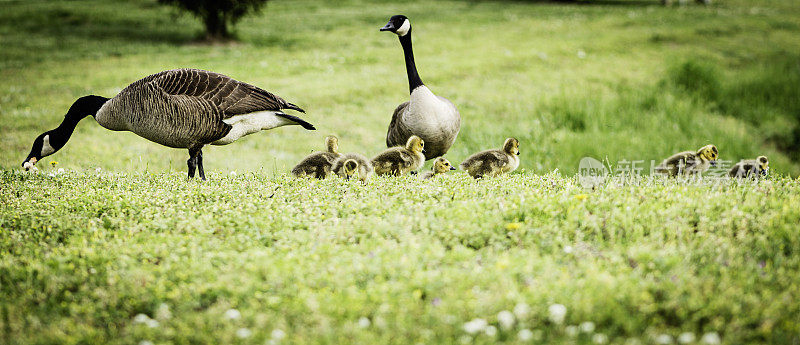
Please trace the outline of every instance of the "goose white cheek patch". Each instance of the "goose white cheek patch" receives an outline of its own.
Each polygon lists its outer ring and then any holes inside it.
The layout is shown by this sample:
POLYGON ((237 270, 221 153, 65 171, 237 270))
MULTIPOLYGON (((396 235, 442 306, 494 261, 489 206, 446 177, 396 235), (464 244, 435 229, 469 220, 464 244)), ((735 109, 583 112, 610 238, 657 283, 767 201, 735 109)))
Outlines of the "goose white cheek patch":
POLYGON ((43 143, 41 151, 41 157, 44 157, 49 155, 55 152, 55 149, 50 145, 49 136, 50 135, 46 135, 43 139, 43 143))
POLYGON ((410 21, 407 19, 406 18, 400 28, 397 29, 396 32, 399 36, 404 36, 409 32, 410 28, 410 21))

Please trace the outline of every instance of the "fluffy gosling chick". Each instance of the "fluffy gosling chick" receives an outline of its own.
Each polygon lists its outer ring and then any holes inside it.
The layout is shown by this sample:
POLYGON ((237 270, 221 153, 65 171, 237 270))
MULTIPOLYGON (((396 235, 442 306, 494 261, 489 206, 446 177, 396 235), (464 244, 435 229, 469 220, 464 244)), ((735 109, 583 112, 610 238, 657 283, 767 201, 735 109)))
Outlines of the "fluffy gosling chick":
POLYGON ((438 175, 446 173, 451 170, 457 170, 448 160, 443 157, 438 157, 434 162, 433 167, 432 165, 432 170, 421 174, 420 179, 426 180, 434 177, 438 175))
POLYGON ((416 172, 424 163, 425 159, 424 140, 413 134, 407 141, 405 147, 393 147, 383 151, 373 158, 371 162, 374 167, 376 175, 390 175, 399 176, 404 175, 410 172, 416 172))
POLYGON ((364 183, 372 174, 374 169, 371 163, 365 156, 355 153, 348 153, 341 156, 334 161, 332 167, 332 172, 337 175, 347 180, 356 177, 364 183))
POLYGON ((654 169, 657 173, 666 174, 672 177, 679 175, 692 175, 701 174, 707 170, 711 165, 715 165, 718 158, 718 149, 713 145, 706 145, 695 152, 693 151, 688 151, 677 153, 666 159, 654 169))
POLYGON ((511 172, 517 169, 520 163, 519 156, 519 141, 514 138, 507 138, 504 143, 502 149, 496 149, 486 150, 472 155, 460 164, 460 168, 468 172, 473 178, 492 177, 501 174, 511 172))
POLYGON ((326 178, 330 173, 334 160, 340 157, 342 155, 338 151, 338 138, 334 136, 327 136, 325 140, 327 148, 327 152, 316 152, 306 157, 291 170, 292 174, 298 177, 310 176, 320 179, 326 178))
POLYGON ((729 176, 735 178, 755 178, 766 177, 769 167, 769 162, 767 156, 760 156, 753 160, 742 160, 732 167, 729 172, 729 176))

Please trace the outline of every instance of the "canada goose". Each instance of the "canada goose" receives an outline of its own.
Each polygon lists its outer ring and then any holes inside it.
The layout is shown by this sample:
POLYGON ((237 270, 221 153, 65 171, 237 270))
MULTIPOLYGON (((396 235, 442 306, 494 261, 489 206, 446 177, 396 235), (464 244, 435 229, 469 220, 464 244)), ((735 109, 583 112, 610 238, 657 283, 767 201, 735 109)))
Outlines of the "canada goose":
POLYGON ((729 177, 740 178, 755 178, 764 177, 767 175, 769 168, 769 162, 767 156, 760 156, 753 160, 743 160, 734 165, 729 172, 729 177))
POLYGON ((519 156, 519 141, 514 138, 507 138, 504 143, 502 149, 496 149, 486 150, 469 156, 465 161, 460 164, 460 168, 466 171, 474 178, 490 177, 505 173, 511 172, 517 169, 520 163, 519 156))
POLYGON ((443 157, 438 157, 434 162, 431 171, 428 171, 420 175, 420 178, 424 180, 430 179, 438 175, 446 173, 452 170, 457 170, 448 160, 443 157))
POLYGON ((131 84, 111 99, 93 95, 81 97, 70 107, 61 125, 38 136, 34 141, 32 149, 22 165, 27 170, 31 169, 37 161, 56 152, 66 144, 80 120, 91 114, 102 127, 115 131, 130 131, 148 140, 173 148, 185 148, 189 150, 188 175, 192 179, 198 167, 201 179, 205 179, 202 156, 203 145, 226 145, 244 136, 260 131, 287 125, 300 125, 307 130, 315 130, 314 126, 298 117, 283 113, 282 108, 305 112, 301 108, 257 87, 214 72, 192 69, 176 69, 153 74, 131 84))
POLYGON ((331 171, 331 168, 335 159, 342 155, 338 153, 338 138, 334 136, 328 136, 326 139, 327 152, 316 152, 306 157, 291 170, 292 174, 298 177, 308 176, 312 176, 318 179, 325 179, 331 171))
POLYGON ((389 21, 380 31, 389 31, 398 35, 404 53, 410 93, 410 100, 401 104, 395 109, 387 132, 386 143, 387 147, 402 146, 412 134, 422 138, 426 143, 426 160, 444 155, 453 144, 460 130, 461 118, 457 109, 449 100, 435 95, 421 80, 416 68, 412 48, 411 33, 412 29, 409 19, 402 15, 396 15, 391 17, 389 21))
POLYGON ((390 148, 380 153, 373 158, 371 162, 375 170, 376 174, 381 175, 392 174, 390 175, 399 176, 417 170, 422 166, 425 160, 425 141, 416 135, 412 135, 406 142, 404 147, 399 146, 390 148))
POLYGON ((718 149, 713 145, 707 145, 696 151, 687 151, 674 154, 665 160, 654 169, 658 173, 665 174, 670 176, 685 175, 690 175, 701 174, 707 170, 710 165, 716 166, 716 161, 718 157, 718 149))
POLYGON ((363 155, 355 153, 349 153, 339 156, 334 162, 332 168, 333 173, 347 180, 357 175, 360 180, 364 182, 373 174, 373 167, 369 160, 363 155))

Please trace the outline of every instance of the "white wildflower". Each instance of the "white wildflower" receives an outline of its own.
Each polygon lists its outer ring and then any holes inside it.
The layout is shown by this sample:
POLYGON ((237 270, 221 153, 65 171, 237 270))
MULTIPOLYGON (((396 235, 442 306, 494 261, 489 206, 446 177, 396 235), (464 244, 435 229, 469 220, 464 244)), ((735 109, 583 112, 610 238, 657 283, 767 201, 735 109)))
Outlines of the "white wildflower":
POLYGON ((157 309, 155 313, 156 318, 161 320, 165 320, 170 319, 172 315, 168 305, 164 303, 161 303, 157 309))
POLYGON ((96 173, 99 173, 103 170, 99 167, 97 167, 95 170, 96 173))
POLYGON ((564 253, 569 254, 571 254, 573 251, 574 250, 572 246, 571 246, 568 245, 563 248, 564 253))
POLYGON ((148 315, 141 313, 135 316, 133 320, 133 323, 138 324, 145 323, 150 319, 148 315))
POLYGON ((494 337, 497 333, 498 332, 496 327, 491 325, 490 325, 486 327, 485 331, 484 331, 486 335, 490 337, 494 337))
POLYGON ((285 338, 286 334, 283 330, 279 329, 276 329, 271 332, 271 338, 276 340, 280 340, 284 338, 285 338))
POLYGON ((149 319, 144 323, 150 328, 155 328, 159 326, 159 322, 157 320, 151 319, 147 318, 149 319))
POLYGON ((717 332, 710 332, 705 334, 701 337, 701 342, 705 344, 712 345, 717 345, 721 343, 721 339, 717 332))
POLYGON ((484 330, 488 324, 486 320, 479 318, 477 318, 464 324, 463 327, 464 331, 470 334, 474 334, 480 332, 484 330))
POLYGON ((567 312, 567 308, 561 304, 554 304, 549 306, 548 310, 549 312, 549 318, 553 323, 557 324, 561 324, 564 320, 567 312))
POLYGON ((673 337, 667 334, 659 334, 655 339, 656 344, 663 345, 673 344, 673 337))
POLYGON ((608 338, 605 334, 601 333, 597 333, 592 336, 592 342, 596 343, 597 344, 604 344, 608 342, 608 338))
POLYGON ((586 58, 587 55, 585 51, 581 50, 580 49, 577 53, 578 58, 582 59, 586 58))
POLYGON ((579 326, 581 332, 588 333, 592 333, 595 329, 595 325, 594 323, 590 321, 588 321, 581 323, 579 326))
POLYGON ((138 345, 154 345, 151 341, 145 340, 143 340, 139 342, 138 345))
POLYGON ((240 328, 236 331, 236 335, 238 338, 242 338, 242 339, 250 337, 252 335, 252 331, 247 328, 240 328))
POLYGON ((696 337, 695 337, 694 333, 690 332, 684 332, 679 335, 677 339, 679 343, 683 344, 687 344, 692 343, 694 342, 696 337))
POLYGON ((511 312, 504 310, 500 312, 499 312, 497 316, 497 318, 498 322, 501 327, 502 328, 507 330, 513 327, 515 320, 514 316, 511 312))
POLYGON ((60 168, 57 170, 57 174, 62 174, 66 171, 65 170, 64 168, 60 168))
POLYGON ((533 337, 533 332, 528 329, 523 329, 518 332, 518 339, 522 341, 528 341, 532 339, 533 337))
POLYGON ((241 313, 236 309, 230 309, 226 311, 224 315, 226 319, 232 320, 236 320, 241 318, 241 313))
POLYGON ((516 305, 513 310, 514 314, 519 318, 523 318, 527 316, 530 312, 530 308, 526 303, 522 302, 516 305))
POLYGON ((230 176, 235 176, 237 175, 236 171, 230 171, 230 176))
POLYGON ((573 337, 577 336, 579 333, 579 331, 578 326, 572 325, 570 325, 565 328, 565 332, 568 336, 573 337))
POLYGON ((467 335, 464 335, 459 338, 459 342, 462 344, 470 344, 472 341, 473 340, 471 336, 467 335))
POLYGON ((358 326, 362 328, 366 328, 370 326, 371 324, 370 318, 364 317, 363 316, 359 318, 358 322, 358 326))

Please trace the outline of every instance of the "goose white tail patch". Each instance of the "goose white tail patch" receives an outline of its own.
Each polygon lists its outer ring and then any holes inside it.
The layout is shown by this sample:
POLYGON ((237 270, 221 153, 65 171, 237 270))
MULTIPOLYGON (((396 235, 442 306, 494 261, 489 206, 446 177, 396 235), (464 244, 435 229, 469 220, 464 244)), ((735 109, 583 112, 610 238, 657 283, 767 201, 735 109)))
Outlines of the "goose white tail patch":
POLYGON ((213 145, 225 145, 233 142, 244 136, 255 133, 259 131, 266 130, 294 123, 285 118, 275 115, 280 112, 272 111, 263 111, 234 116, 222 121, 232 126, 230 132, 224 137, 211 143, 213 145))
POLYGON ((410 31, 411 25, 409 20, 407 19, 405 19, 402 25, 396 31, 396 32, 398 35, 399 36, 404 36, 410 31))

